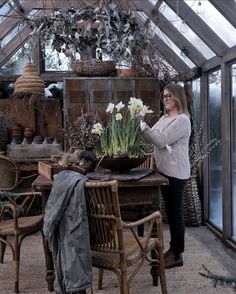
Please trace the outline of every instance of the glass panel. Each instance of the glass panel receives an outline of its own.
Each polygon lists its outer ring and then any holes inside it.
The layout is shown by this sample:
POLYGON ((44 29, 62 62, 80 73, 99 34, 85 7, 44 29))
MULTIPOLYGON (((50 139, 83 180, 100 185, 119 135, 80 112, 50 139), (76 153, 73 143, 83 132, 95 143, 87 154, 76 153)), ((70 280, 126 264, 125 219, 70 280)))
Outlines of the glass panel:
MULTIPOLYGON (((151 28, 154 33, 158 35, 168 46, 169 47, 174 51, 176 55, 184 61, 188 66, 188 67, 193 68, 196 66, 189 58, 181 53, 181 49, 176 46, 168 37, 168 36, 161 31, 151 20, 150 22, 151 28)), ((141 12, 138 12, 138 13, 143 20, 145 21, 149 18, 148 17, 145 13, 141 12)))
POLYGON ((159 1, 157 0, 149 0, 149 3, 150 1, 153 5, 157 5, 155 4, 159 1))
POLYGON ((23 73, 25 65, 30 61, 31 61, 32 52, 32 48, 30 42, 26 42, 7 62, 0 68, 0 74, 20 75, 23 73))
POLYGON ((8 3, 4 4, 0 9, 0 23, 3 21, 10 12, 12 10, 12 6, 8 3))
POLYGON ((193 114, 192 112, 193 119, 196 123, 199 127, 200 126, 201 120, 200 100, 200 78, 195 80, 192 83, 193 101, 193 114))
POLYGON ((45 50, 45 71, 68 71, 69 69, 71 70, 69 63, 70 62, 68 57, 66 57, 64 53, 60 53, 55 50, 53 52, 52 48, 48 47, 45 50))
MULTIPOLYGON (((222 230, 222 196, 221 173, 222 168, 221 163, 221 144, 219 144, 209 153, 209 220, 215 225, 222 230)), ((209 74, 209 104, 208 111, 209 133, 209 140, 215 139, 221 139, 221 71, 219 70, 209 74)))
POLYGON ((26 26, 24 23, 22 23, 18 25, 11 30, 10 33, 7 34, 2 40, 1 45, 2 47, 6 46, 7 43, 13 39, 16 35, 20 34, 20 32, 22 29, 22 28, 26 26))
POLYGON ((208 59, 216 55, 190 28, 167 4, 163 3, 162 4, 159 9, 159 12, 165 16, 171 23, 172 25, 176 27, 181 34, 193 44, 204 57, 208 59))
POLYGON ((236 241, 236 134, 235 136, 236 128, 236 64, 233 64, 232 67, 232 236, 236 241))
POLYGON ((209 1, 184 0, 187 5, 201 17, 201 18, 219 37, 230 47, 234 46, 236 42, 236 30, 224 17, 209 1))
POLYGON ((27 17, 31 20, 35 17, 38 12, 39 14, 39 10, 37 9, 33 9, 28 13, 27 17))
MULTIPOLYGON (((45 44, 45 53, 44 51, 45 59, 45 71, 70 71, 72 70, 70 66, 70 59, 62 52, 60 52, 60 53, 55 50, 52 49, 51 42, 53 41, 50 41, 45 44)), ((80 59, 80 57, 79 53, 76 53, 76 59, 80 59)))

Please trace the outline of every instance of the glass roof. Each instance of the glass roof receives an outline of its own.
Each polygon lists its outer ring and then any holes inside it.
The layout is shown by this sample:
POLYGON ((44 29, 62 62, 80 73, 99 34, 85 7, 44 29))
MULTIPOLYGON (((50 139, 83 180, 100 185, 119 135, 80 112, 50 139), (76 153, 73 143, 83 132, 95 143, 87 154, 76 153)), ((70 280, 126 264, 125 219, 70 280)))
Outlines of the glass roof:
POLYGON ((183 20, 165 3, 162 3, 159 9, 159 12, 165 16, 172 24, 172 25, 176 27, 179 32, 189 41, 193 44, 204 57, 208 59, 213 57, 216 54, 199 38, 183 20))
POLYGON ((234 46, 236 43, 236 30, 225 18, 209 1, 184 0, 185 2, 194 12, 198 14, 201 18, 219 37, 230 47, 234 46))
MULTIPOLYGON (((193 68, 196 66, 186 55, 181 54, 181 49, 175 45, 173 41, 163 32, 159 29, 157 25, 153 24, 155 23, 151 21, 150 23, 153 31, 156 35, 164 41, 166 45, 172 49, 188 66, 188 67, 193 68)), ((146 21, 148 18, 148 17, 145 13, 141 12, 137 13, 146 21)))
POLYGON ((159 1, 157 0, 149 0, 149 3, 150 1, 153 5, 157 5, 155 4, 159 1))
POLYGON ((9 34, 5 35, 7 36, 3 38, 1 42, 1 46, 3 47, 6 46, 7 43, 13 39, 16 35, 20 33, 21 29, 27 25, 23 23, 21 23, 15 27, 11 30, 9 34))
POLYGON ((8 3, 6 3, 1 7, 0 8, 0 23, 3 21, 10 12, 12 10, 12 6, 8 3))
MULTIPOLYGON (((236 29, 214 6, 214 2, 206 0, 170 0, 178 5, 178 1, 184 1, 186 5, 188 5, 187 13, 192 10, 203 20, 206 25, 213 30, 215 34, 217 34, 228 47, 236 46, 236 29)), ((165 0, 140 0, 139 7, 139 15, 141 15, 144 21, 148 21, 148 16, 142 12, 142 5, 145 6, 145 3, 149 2, 151 7, 158 6, 159 15, 161 14, 170 24, 174 26, 183 37, 187 40, 208 60, 215 56, 215 54, 199 36, 186 24, 184 19, 182 19, 166 4, 165 0)), ((17 15, 16 1, 10 0, 1 0, 0 9, 0 30, 3 21, 6 17, 15 18, 20 21, 16 24, 14 20, 8 30, 4 30, 8 35, 2 35, 0 42, 1 49, 12 40, 22 29, 26 23, 23 19, 21 14, 17 15)), ((158 36, 188 67, 192 68, 196 66, 187 56, 183 54, 183 48, 180 48, 167 35, 154 22, 150 21, 152 29, 154 35, 158 36)), ((33 10, 27 9, 27 0, 19 0, 19 3, 24 4, 23 6, 27 12, 28 24, 33 20, 36 14, 41 12, 43 10, 31 9, 33 10)), ((168 61, 168 54, 165 55, 163 51, 160 55, 161 58, 163 52, 163 57, 168 61)), ((46 5, 46 1, 41 1, 45 3, 45 11, 52 8, 46 5)), ((202 60, 203 64, 199 62, 198 66, 202 66, 207 63, 202 60)), ((226 54, 232 52, 231 48, 228 48, 226 54)), ((68 7, 69 1, 64 1, 66 7, 68 7)), ((66 60, 65 61, 62 57, 63 63, 67 67, 66 60)), ((134 1, 132 0, 126 0, 127 4, 134 1)), ((152 13, 158 13, 154 10, 149 12, 152 13)), ((7 62, 7 58, 1 63, 7 62)), ((219 1, 230 1, 228 0, 216 0, 219 1)), ((181 40, 177 44, 182 43, 181 40)), ((159 18, 157 22, 161 21, 159 18)), ((235 2, 236 0, 230 0, 235 2)))

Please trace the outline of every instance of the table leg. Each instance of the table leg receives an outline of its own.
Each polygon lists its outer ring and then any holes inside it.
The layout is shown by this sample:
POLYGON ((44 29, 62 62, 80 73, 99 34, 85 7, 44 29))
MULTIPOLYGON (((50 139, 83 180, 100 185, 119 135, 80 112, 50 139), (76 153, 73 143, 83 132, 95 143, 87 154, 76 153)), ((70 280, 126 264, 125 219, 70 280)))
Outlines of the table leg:
MULTIPOLYGON (((159 264, 156 262, 152 262, 151 265, 150 273, 152 276, 153 282, 153 286, 158 286, 159 268, 159 264)), ((160 187, 156 187, 155 196, 154 198, 153 196, 153 203, 152 207, 153 211, 160 210, 160 204, 161 194, 160 187)), ((156 258, 157 258, 155 250, 151 252, 151 257, 155 259, 156 258)), ((154 224, 153 233, 153 237, 155 233, 155 238, 156 236, 156 229, 157 229, 155 225, 154 224)))
MULTIPOLYGON (((142 219, 144 216, 144 207, 143 205, 141 206, 137 206, 137 220, 142 219)), ((137 230, 138 232, 138 236, 144 236, 144 225, 140 225, 142 226, 138 226, 137 230)))
POLYGON ((48 241, 46 237, 43 234, 43 244, 45 256, 46 266, 46 279, 48 286, 48 291, 53 292, 54 290, 54 279, 55 281, 54 266, 53 261, 52 254, 50 250, 48 245, 48 241))

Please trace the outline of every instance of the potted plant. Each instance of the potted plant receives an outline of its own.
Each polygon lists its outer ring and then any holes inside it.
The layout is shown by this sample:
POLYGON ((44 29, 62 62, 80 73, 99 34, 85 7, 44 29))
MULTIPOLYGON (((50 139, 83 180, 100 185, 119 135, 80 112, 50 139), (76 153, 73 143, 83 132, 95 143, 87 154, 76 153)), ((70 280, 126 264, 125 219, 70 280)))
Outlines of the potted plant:
POLYGON ((96 155, 100 160, 99 164, 107 169, 126 170, 138 166, 145 160, 145 150, 142 146, 140 123, 140 119, 144 119, 145 116, 153 112, 148 106, 144 105, 142 100, 137 98, 131 97, 126 107, 121 101, 117 104, 109 103, 106 112, 109 116, 107 124, 95 123, 91 132, 100 138, 100 143, 96 148, 96 155), (120 165, 117 160, 118 158, 120 162, 120 165))
POLYGON ((107 67, 107 72, 114 70, 116 63, 120 60, 132 61, 140 59, 141 52, 146 55, 145 50, 150 39, 150 34, 147 33, 147 27, 141 28, 136 18, 134 11, 130 10, 120 10, 113 0, 105 1, 99 1, 97 5, 88 5, 78 10, 71 9, 65 10, 57 10, 50 14, 38 17, 35 21, 35 28, 31 35, 38 35, 41 41, 42 48, 51 41, 52 48, 59 52, 64 52, 66 56, 71 59, 71 65, 73 70, 82 75, 90 75, 96 64, 100 67, 101 74, 104 74, 104 67, 101 66, 101 61, 105 56, 110 58, 110 63, 107 67), (80 56, 80 61, 76 61, 78 52, 80 56))

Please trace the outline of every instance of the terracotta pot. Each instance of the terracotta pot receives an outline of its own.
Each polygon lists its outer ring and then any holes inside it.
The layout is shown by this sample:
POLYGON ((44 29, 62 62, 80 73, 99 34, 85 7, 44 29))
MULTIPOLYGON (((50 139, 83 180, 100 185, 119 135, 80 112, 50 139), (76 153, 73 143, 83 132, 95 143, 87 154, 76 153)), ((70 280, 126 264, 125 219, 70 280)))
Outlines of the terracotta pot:
POLYGON ((18 145, 21 141, 22 137, 22 129, 20 125, 16 125, 12 127, 11 134, 11 138, 14 139, 15 139, 15 141, 18 145))
POLYGON ((116 76, 119 77, 138 77, 140 75, 141 71, 138 69, 131 68, 129 69, 117 69, 116 72, 116 76))
POLYGON ((34 132, 32 128, 25 128, 24 132, 24 136, 29 143, 29 141, 32 142, 33 138, 34 132))

